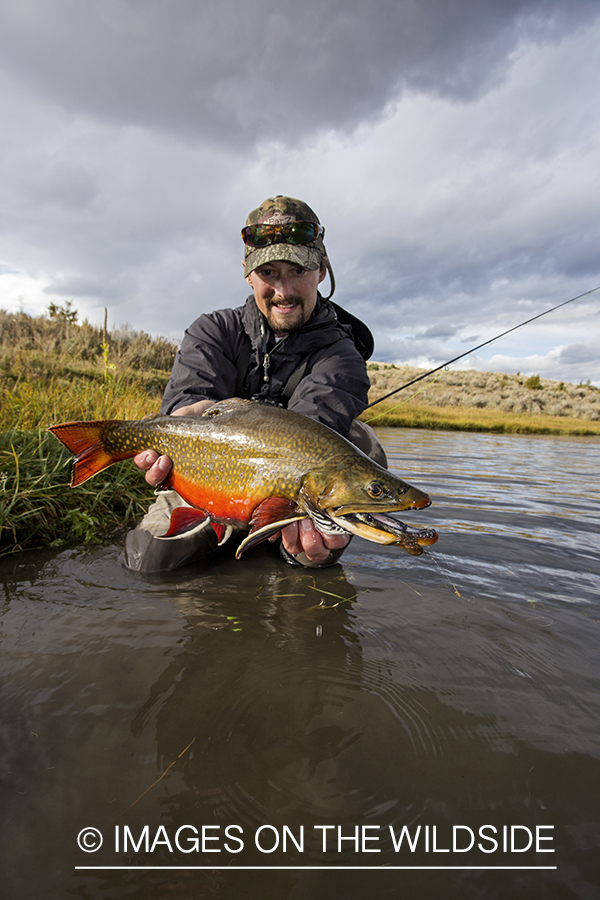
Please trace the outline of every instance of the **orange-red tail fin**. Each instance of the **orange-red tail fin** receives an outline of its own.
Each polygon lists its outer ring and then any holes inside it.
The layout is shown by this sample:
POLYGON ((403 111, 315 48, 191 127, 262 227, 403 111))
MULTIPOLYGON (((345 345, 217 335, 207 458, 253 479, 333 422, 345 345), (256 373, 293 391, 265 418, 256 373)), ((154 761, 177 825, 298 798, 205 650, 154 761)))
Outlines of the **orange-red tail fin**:
POLYGON ((72 487, 82 484, 91 477, 118 461, 132 457, 136 451, 115 454, 107 452, 103 445, 103 435, 107 427, 113 424, 114 420, 95 420, 70 422, 52 426, 49 429, 74 455, 71 484, 72 487))

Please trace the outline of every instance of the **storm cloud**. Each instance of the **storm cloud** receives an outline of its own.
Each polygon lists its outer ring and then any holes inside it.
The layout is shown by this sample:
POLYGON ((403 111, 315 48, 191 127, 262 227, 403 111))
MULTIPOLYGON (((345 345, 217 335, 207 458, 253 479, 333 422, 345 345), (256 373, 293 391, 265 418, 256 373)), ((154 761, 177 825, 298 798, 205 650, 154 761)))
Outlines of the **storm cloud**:
MULTIPOLYGON (((538 312, 600 283, 598 185, 600 11, 596 2, 552 0, 329 2, 210 2, 139 0, 19 0, 0 7, 0 113, 3 117, 1 207, 0 307, 40 312, 51 300, 72 299, 81 313, 99 321, 106 305, 112 322, 177 337, 199 312, 242 302, 248 290, 241 277, 241 229, 248 211, 276 192, 300 196, 314 207, 327 228, 326 240, 338 283, 337 300, 368 321, 376 337, 375 358, 436 364, 538 312)), ((593 296, 480 356, 471 364, 525 372, 531 365, 550 377, 600 380, 598 301, 593 296)))
POLYGON ((505 0, 501 2, 416 0, 334 0, 306 0, 301 4, 284 0, 197 2, 193 0, 106 0, 82 4, 79 0, 4 0, 0 21, 0 45, 5 68, 25 83, 65 107, 115 123, 161 130, 193 139, 295 141, 321 128, 347 130, 375 117, 403 90, 410 89, 453 100, 470 101, 503 79, 508 57, 523 35, 529 40, 557 40, 592 17, 595 4, 584 0, 505 0))

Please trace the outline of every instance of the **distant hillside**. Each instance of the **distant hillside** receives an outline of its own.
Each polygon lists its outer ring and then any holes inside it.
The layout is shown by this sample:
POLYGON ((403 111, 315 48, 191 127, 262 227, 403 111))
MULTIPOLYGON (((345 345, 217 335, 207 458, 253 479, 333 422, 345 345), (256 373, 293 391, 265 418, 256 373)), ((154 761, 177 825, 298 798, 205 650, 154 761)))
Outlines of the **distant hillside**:
MULTIPOLYGON (((600 421, 600 390, 588 383, 576 385, 533 376, 528 377, 475 371, 444 370, 398 393, 387 402, 388 406, 404 402, 412 396, 422 405, 434 407, 489 409, 532 416, 574 417, 594 421, 600 421)), ((369 400, 372 401, 418 376, 423 374, 425 370, 409 366, 372 362, 367 365, 371 385, 369 400)))

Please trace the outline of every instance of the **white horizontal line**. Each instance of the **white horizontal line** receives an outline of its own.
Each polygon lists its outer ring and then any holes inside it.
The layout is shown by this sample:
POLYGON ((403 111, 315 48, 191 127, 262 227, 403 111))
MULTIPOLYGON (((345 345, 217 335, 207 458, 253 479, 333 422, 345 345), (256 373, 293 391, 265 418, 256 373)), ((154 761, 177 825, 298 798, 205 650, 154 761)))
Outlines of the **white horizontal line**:
POLYGON ((229 865, 225 866, 211 865, 209 866, 75 866, 75 870, 228 870, 291 870, 295 871, 310 870, 351 870, 355 871, 394 870, 426 870, 430 871, 443 870, 503 870, 507 871, 518 870, 556 870, 558 866, 393 866, 389 865, 373 866, 339 866, 333 865, 311 866, 257 866, 229 865))

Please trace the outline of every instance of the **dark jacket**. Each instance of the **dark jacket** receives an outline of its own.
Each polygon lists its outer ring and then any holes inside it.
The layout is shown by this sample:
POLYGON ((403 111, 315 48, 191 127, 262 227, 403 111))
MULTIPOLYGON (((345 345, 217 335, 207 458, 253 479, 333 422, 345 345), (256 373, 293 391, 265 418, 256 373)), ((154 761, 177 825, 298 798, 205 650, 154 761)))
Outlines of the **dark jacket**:
POLYGON ((319 296, 313 315, 301 329, 276 342, 274 336, 251 295, 242 307, 220 310, 200 316, 186 331, 164 394, 161 412, 167 414, 178 408, 203 399, 220 400, 236 396, 277 403, 322 422, 346 437, 352 422, 366 406, 369 384, 365 362, 354 343, 351 327, 339 323, 333 305, 319 296), (287 401, 282 395, 288 381, 305 360, 307 365, 297 386, 287 401))

